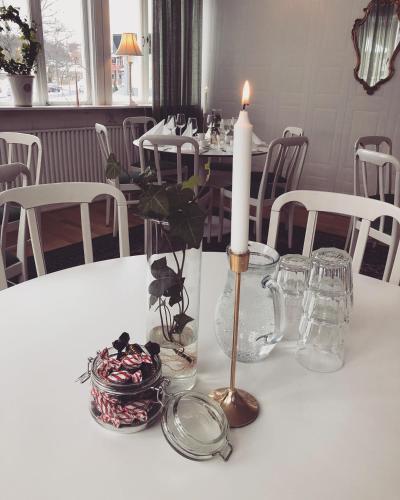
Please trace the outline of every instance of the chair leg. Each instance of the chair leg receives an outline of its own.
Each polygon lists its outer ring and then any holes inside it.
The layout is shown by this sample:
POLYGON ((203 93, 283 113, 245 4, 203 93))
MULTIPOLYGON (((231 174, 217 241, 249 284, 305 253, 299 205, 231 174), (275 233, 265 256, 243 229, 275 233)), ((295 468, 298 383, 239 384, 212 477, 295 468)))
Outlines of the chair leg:
POLYGON ((353 216, 350 220, 347 234, 345 243, 344 250, 348 252, 349 250, 353 232, 354 220, 353 216))
POLYGON ((213 204, 214 194, 214 190, 211 189, 210 193, 210 197, 208 207, 208 227, 207 242, 209 243, 211 242, 212 228, 212 220, 213 204))
POLYGON ((262 238, 262 223, 263 221, 262 210, 258 211, 257 209, 256 223, 255 221, 256 227, 256 240, 257 242, 261 242, 262 238))
POLYGON ((16 254, 21 263, 22 269, 19 281, 22 282, 28 280, 27 267, 27 254, 26 250, 27 238, 27 224, 26 213, 25 209, 21 208, 19 224, 17 244, 17 250, 16 254))
POLYGON ((288 218, 288 248, 291 249, 293 245, 293 235, 294 217, 294 213, 295 207, 293 204, 289 207, 288 218))
POLYGON ((219 218, 218 239, 219 244, 222 240, 223 231, 224 219, 224 192, 223 188, 220 188, 219 193, 219 218))
POLYGON ((109 197, 107 197, 106 202, 106 221, 105 219, 106 226, 109 226, 110 224, 110 218, 111 202, 111 198, 109 197))
POLYGON ((118 220, 117 207, 117 203, 118 202, 114 201, 113 220, 113 237, 116 237, 118 232, 118 220))

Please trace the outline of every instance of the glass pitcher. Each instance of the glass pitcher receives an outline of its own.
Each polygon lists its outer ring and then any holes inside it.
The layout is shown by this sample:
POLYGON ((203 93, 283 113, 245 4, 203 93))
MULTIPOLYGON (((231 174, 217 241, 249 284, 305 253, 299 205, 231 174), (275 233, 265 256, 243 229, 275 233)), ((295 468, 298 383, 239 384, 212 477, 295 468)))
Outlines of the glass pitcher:
MULTIPOLYGON (((274 347, 282 339, 281 326, 281 316, 282 312, 280 288, 274 280, 275 270, 280 257, 274 249, 260 243, 249 242, 250 259, 248 271, 241 274, 241 290, 239 314, 238 361, 245 362, 254 362, 267 357, 274 347)), ((229 270, 224 290, 217 303, 215 314, 215 333, 219 345, 226 355, 231 356, 234 305, 235 293, 235 273, 229 270)))

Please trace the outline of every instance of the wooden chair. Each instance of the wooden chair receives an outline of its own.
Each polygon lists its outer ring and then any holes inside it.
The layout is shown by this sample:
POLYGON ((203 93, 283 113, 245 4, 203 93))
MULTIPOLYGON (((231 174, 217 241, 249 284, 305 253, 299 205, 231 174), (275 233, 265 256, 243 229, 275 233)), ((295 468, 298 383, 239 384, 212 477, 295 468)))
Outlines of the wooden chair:
POLYGON ((155 119, 151 117, 141 116, 134 116, 132 117, 128 117, 123 120, 123 130, 124 142, 127 158, 127 165, 135 167, 134 154, 133 141, 137 140, 141 135, 149 130, 149 125, 150 123, 150 128, 156 125, 157 123, 155 119))
MULTIPOLYGON (((359 274, 364 254, 366 245, 370 233, 371 223, 381 217, 390 217, 400 224, 400 208, 382 201, 351 195, 328 192, 298 190, 286 193, 276 199, 271 210, 268 238, 267 244, 275 249, 278 234, 280 213, 282 209, 286 204, 295 202, 304 206, 308 212, 308 217, 302 255, 309 256, 313 249, 318 213, 325 212, 354 217, 361 220, 358 236, 354 246, 353 259, 353 271, 359 274)), ((389 280, 390 282, 398 285, 400 281, 400 247, 392 251, 396 253, 389 280)))
POLYGON ((300 137, 304 135, 304 132, 302 128, 298 127, 289 126, 285 128, 283 132, 282 137, 286 138, 287 137, 300 137))
MULTIPOLYGON (((127 214, 127 202, 123 194, 116 187, 102 183, 76 182, 78 183, 57 183, 15 188, 0 193, 0 205, 7 203, 17 203, 25 210, 29 228, 34 259, 38 276, 44 275, 46 270, 42 245, 37 223, 36 209, 45 205, 50 205, 71 203, 80 205, 83 242, 85 264, 93 263, 93 250, 91 236, 89 205, 95 198, 106 195, 113 198, 116 202, 119 221, 119 237, 120 257, 130 256, 127 214)), ((7 287, 6 274, 4 268, 4 261, 1 254, 0 261, 0 290, 7 287)))
MULTIPOLYGON (((146 169, 147 165, 145 155, 145 141, 149 141, 154 150, 155 169, 157 177, 157 183, 160 184, 167 182, 180 183, 188 177, 188 168, 182 164, 182 149, 186 146, 193 148, 191 152, 193 159, 193 175, 202 177, 203 173, 199 169, 199 145, 197 141, 191 137, 168 135, 150 135, 152 136, 142 137, 139 141, 139 152, 142 172, 146 169), (176 148, 176 167, 174 173, 171 169, 163 170, 160 158, 160 150, 166 147, 176 148)), ((209 189, 199 201, 200 206, 207 212, 207 224, 206 233, 208 241, 211 241, 212 210, 212 193, 209 189)), ((145 223, 145 230, 148 230, 145 223)))
MULTIPOLYGON (((42 145, 40 139, 35 135, 17 132, 0 132, 0 146, 3 141, 5 152, 4 157, 5 159, 4 164, 10 164, 16 162, 24 164, 30 172, 31 184, 39 184, 41 179, 42 161, 42 145)), ((6 228, 6 232, 17 231, 19 225, 20 211, 19 207, 9 207, 8 220, 6 228)), ((0 207, 0 219, 3 219, 3 207, 0 207)), ((0 246, 5 247, 5 241, 0 239, 0 246)))
MULTIPOLYGON (((133 192, 138 191, 138 187, 134 182, 136 176, 138 175, 139 171, 129 171, 124 169, 121 175, 116 179, 106 179, 107 183, 119 189, 124 193, 128 195, 133 192)), ((110 155, 113 151, 110 145, 111 144, 108 132, 107 127, 96 122, 95 127, 97 137, 103 160, 104 170, 106 167, 107 161, 110 155)), ((110 222, 111 202, 110 198, 107 198, 106 203, 106 225, 108 226, 110 222)), ((114 201, 113 230, 113 236, 116 237, 118 226, 117 227, 118 220, 116 214, 116 204, 114 201)), ((133 205, 137 204, 137 200, 128 200, 127 203, 133 205)))
MULTIPOLYGON (((390 203, 398 207, 400 206, 400 162, 392 155, 360 148, 355 152, 354 175, 354 195, 369 198, 376 199, 390 203)), ((376 240, 389 246, 389 252, 385 268, 383 279, 387 282, 393 261, 395 243, 398 238, 398 225, 393 221, 381 216, 380 220, 375 222, 370 229, 370 236, 376 240)), ((353 250, 355 235, 359 230, 360 226, 360 220, 352 217, 351 228, 350 252, 353 250)))
MULTIPOLYGON (((262 229, 263 213, 265 208, 272 205, 276 197, 285 192, 297 189, 303 169, 308 147, 308 138, 304 137, 283 137, 274 140, 270 143, 262 174, 261 176, 252 174, 251 190, 250 197, 250 208, 254 207, 256 214, 250 214, 250 220, 255 222, 256 226, 256 240, 260 243, 262 236, 262 229)), ((289 211, 288 231, 289 247, 292 242, 293 223, 294 215, 292 206, 289 211)), ((220 239, 223 226, 224 217, 224 213, 227 209, 224 203, 220 203, 220 239)), ((232 199, 232 193, 231 189, 223 189, 223 197, 227 199, 232 199)))
MULTIPOLYGON (((5 273, 8 280, 18 277, 21 282, 27 279, 26 257, 26 217, 25 210, 18 208, 20 211, 17 248, 16 256, 7 250, 7 242, 6 237, 8 222, 10 204, 6 203, 3 207, 3 215, 1 223, 0 246, 1 252, 5 265, 5 273)), ((12 163, 8 164, 0 165, 0 186, 3 186, 4 191, 9 189, 15 182, 19 176, 23 176, 23 184, 26 186, 31 184, 31 174, 27 167, 21 163, 12 163)))

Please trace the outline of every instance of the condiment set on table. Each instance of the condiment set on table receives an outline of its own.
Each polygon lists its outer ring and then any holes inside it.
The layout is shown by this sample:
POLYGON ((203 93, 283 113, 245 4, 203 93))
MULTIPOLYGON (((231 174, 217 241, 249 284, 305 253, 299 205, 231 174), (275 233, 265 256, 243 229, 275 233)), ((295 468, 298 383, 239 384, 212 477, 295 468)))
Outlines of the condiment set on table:
MULTIPOLYGON (((259 413, 259 404, 254 396, 236 386, 236 362, 252 362, 266 358, 279 343, 297 346, 295 357, 301 365, 314 371, 329 372, 342 368, 344 361, 344 338, 348 330, 353 297, 351 265, 351 258, 346 252, 332 248, 314 251, 310 258, 298 255, 287 255, 281 258, 275 250, 260 243, 248 242, 250 177, 251 167, 252 129, 246 109, 249 97, 249 87, 246 81, 242 100, 243 108, 236 123, 233 162, 231 244, 228 250, 230 269, 224 290, 217 304, 215 319, 217 341, 224 352, 231 357, 230 386, 214 390, 209 396, 190 390, 166 391, 174 376, 164 377, 162 371, 162 354, 159 343, 151 341, 144 346, 131 343, 128 333, 123 333, 111 348, 101 349, 95 358, 89 358, 88 371, 78 379, 82 382, 91 379, 91 392, 90 411, 95 420, 104 427, 123 433, 131 433, 144 429, 160 417, 163 432, 170 445, 183 456, 196 460, 205 460, 217 455, 228 461, 233 449, 229 437, 229 427, 242 427, 254 421, 259 413)), ((172 276, 173 271, 166 265, 157 267, 156 278, 172 276)), ((186 322, 194 319, 182 313, 178 317, 186 322)), ((164 295, 173 297, 165 290, 164 295)))

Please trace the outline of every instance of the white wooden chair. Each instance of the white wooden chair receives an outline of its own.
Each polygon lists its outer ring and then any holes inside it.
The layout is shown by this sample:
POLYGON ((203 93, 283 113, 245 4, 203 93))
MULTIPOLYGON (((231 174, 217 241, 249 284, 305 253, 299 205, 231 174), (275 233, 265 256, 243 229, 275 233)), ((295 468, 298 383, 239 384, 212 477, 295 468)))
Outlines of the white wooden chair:
MULTIPOLYGON (((21 282, 27 279, 26 257, 26 216, 24 208, 20 211, 17 250, 15 255, 7 250, 7 244, 6 235, 8 223, 9 210, 10 204, 6 203, 3 207, 3 215, 1 223, 0 248, 5 265, 5 270, 7 281, 17 277, 21 282)), ((23 176, 23 185, 31 185, 31 177, 30 172, 24 164, 20 163, 13 163, 9 164, 0 165, 0 186, 2 186, 4 191, 9 190, 19 176, 23 176)))
MULTIPOLYGON (((127 202, 122 192, 113 186, 101 183, 76 182, 78 183, 57 183, 15 188, 0 193, 0 205, 7 203, 17 203, 25 210, 29 228, 34 259, 38 276, 44 275, 46 270, 42 245, 37 223, 36 209, 45 205, 64 204, 68 203, 80 205, 83 242, 85 264, 93 263, 93 250, 91 236, 89 205, 95 198, 106 195, 113 198, 116 202, 119 221, 119 237, 120 257, 130 256, 127 214, 127 202)), ((0 251, 0 290, 7 287, 6 274, 4 270, 4 261, 0 251)))
POLYGON ((122 125, 123 129, 124 142, 127 158, 127 165, 131 166, 135 166, 134 158, 134 154, 133 141, 137 140, 144 133, 157 124, 157 121, 153 117, 141 116, 134 116, 125 118, 122 125))
MULTIPOLYGON (((107 183, 114 186, 119 189, 124 193, 128 195, 133 192, 138 191, 138 187, 134 182, 135 176, 140 173, 139 168, 136 172, 124 170, 122 174, 117 179, 106 179, 107 183)), ((107 160, 112 152, 111 144, 108 132, 107 127, 96 122, 95 126, 98 142, 102 156, 104 169, 106 168, 107 160)), ((111 200, 107 197, 106 204, 106 225, 108 226, 110 222, 111 200)), ((118 225, 117 226, 118 220, 116 214, 116 204, 114 201, 113 230, 113 236, 115 237, 117 233, 118 225)), ((128 205, 133 205, 137 204, 137 200, 127 200, 128 205)))
MULTIPOLYGON (((188 177, 188 168, 182 164, 182 150, 185 146, 193 148, 191 152, 193 159, 193 175, 202 177, 204 173, 199 171, 199 144, 195 139, 183 136, 165 135, 150 135, 152 136, 142 137, 139 141, 139 152, 142 172, 147 168, 145 153, 145 142, 149 141, 154 150, 155 169, 157 177, 157 183, 169 182, 180 183, 188 177), (171 169, 163 170, 160 158, 160 150, 166 147, 176 148, 176 167, 174 173, 171 169)), ((199 201, 200 206, 207 212, 207 224, 206 233, 208 241, 211 241, 212 212, 212 191, 208 190, 206 194, 203 195, 199 201)), ((146 224, 145 229, 147 232, 146 224)))
MULTIPOLYGON (((400 162, 392 155, 361 148, 355 152, 354 175, 354 194, 368 198, 376 199, 390 203, 398 207, 400 206, 400 162)), ((383 279, 387 282, 394 257, 394 251, 395 243, 398 238, 398 225, 382 216, 370 229, 370 236, 376 240, 389 246, 389 252, 385 268, 383 279)), ((356 234, 359 230, 361 221, 356 218, 352 218, 351 228, 352 230, 350 246, 350 252, 353 248, 356 234)))
MULTIPOLYGON (((361 220, 358 236, 354 246, 353 259, 353 271, 359 274, 372 222, 383 216, 392 218, 400 224, 400 208, 390 204, 377 200, 339 193, 299 190, 286 193, 276 199, 272 207, 271 212, 267 244, 275 249, 278 234, 280 213, 282 209, 286 204, 295 202, 304 206, 308 212, 308 217, 302 255, 309 256, 313 249, 318 213, 323 212, 334 213, 340 215, 356 217, 361 220)), ((396 254, 389 281, 398 285, 400 281, 400 247, 394 250, 396 254)))
MULTIPOLYGON (((250 208, 254 206, 256 214, 250 214, 250 220, 255 222, 256 226, 256 240, 260 243, 262 236, 262 229, 263 213, 265 208, 272 205, 276 197, 285 192, 297 189, 303 169, 308 147, 308 137, 294 136, 292 137, 278 138, 270 143, 261 178, 253 173, 252 177, 250 199, 250 208)), ((291 246, 292 240, 294 212, 292 206, 289 211, 288 230, 288 234, 289 246, 291 246)), ((221 239, 224 222, 224 212, 231 209, 223 203, 220 203, 220 234, 219 238, 221 239)), ((231 189, 223 189, 223 197, 227 199, 232 199, 232 193, 231 189)))
POLYGON ((286 138, 287 137, 300 137, 304 135, 304 132, 302 128, 298 127, 289 126, 285 128, 283 132, 282 137, 286 138))
MULTIPOLYGON (((24 164, 30 172, 31 184, 39 184, 41 179, 42 161, 42 145, 40 139, 36 136, 31 134, 16 132, 0 132, 0 148, 3 141, 5 164, 10 164, 16 162, 24 164)), ((8 222, 5 228, 7 232, 18 230, 20 211, 18 207, 9 207, 8 222)), ((0 220, 3 216, 3 208, 0 206, 0 220)), ((0 246, 5 247, 5 241, 0 239, 0 246)))

